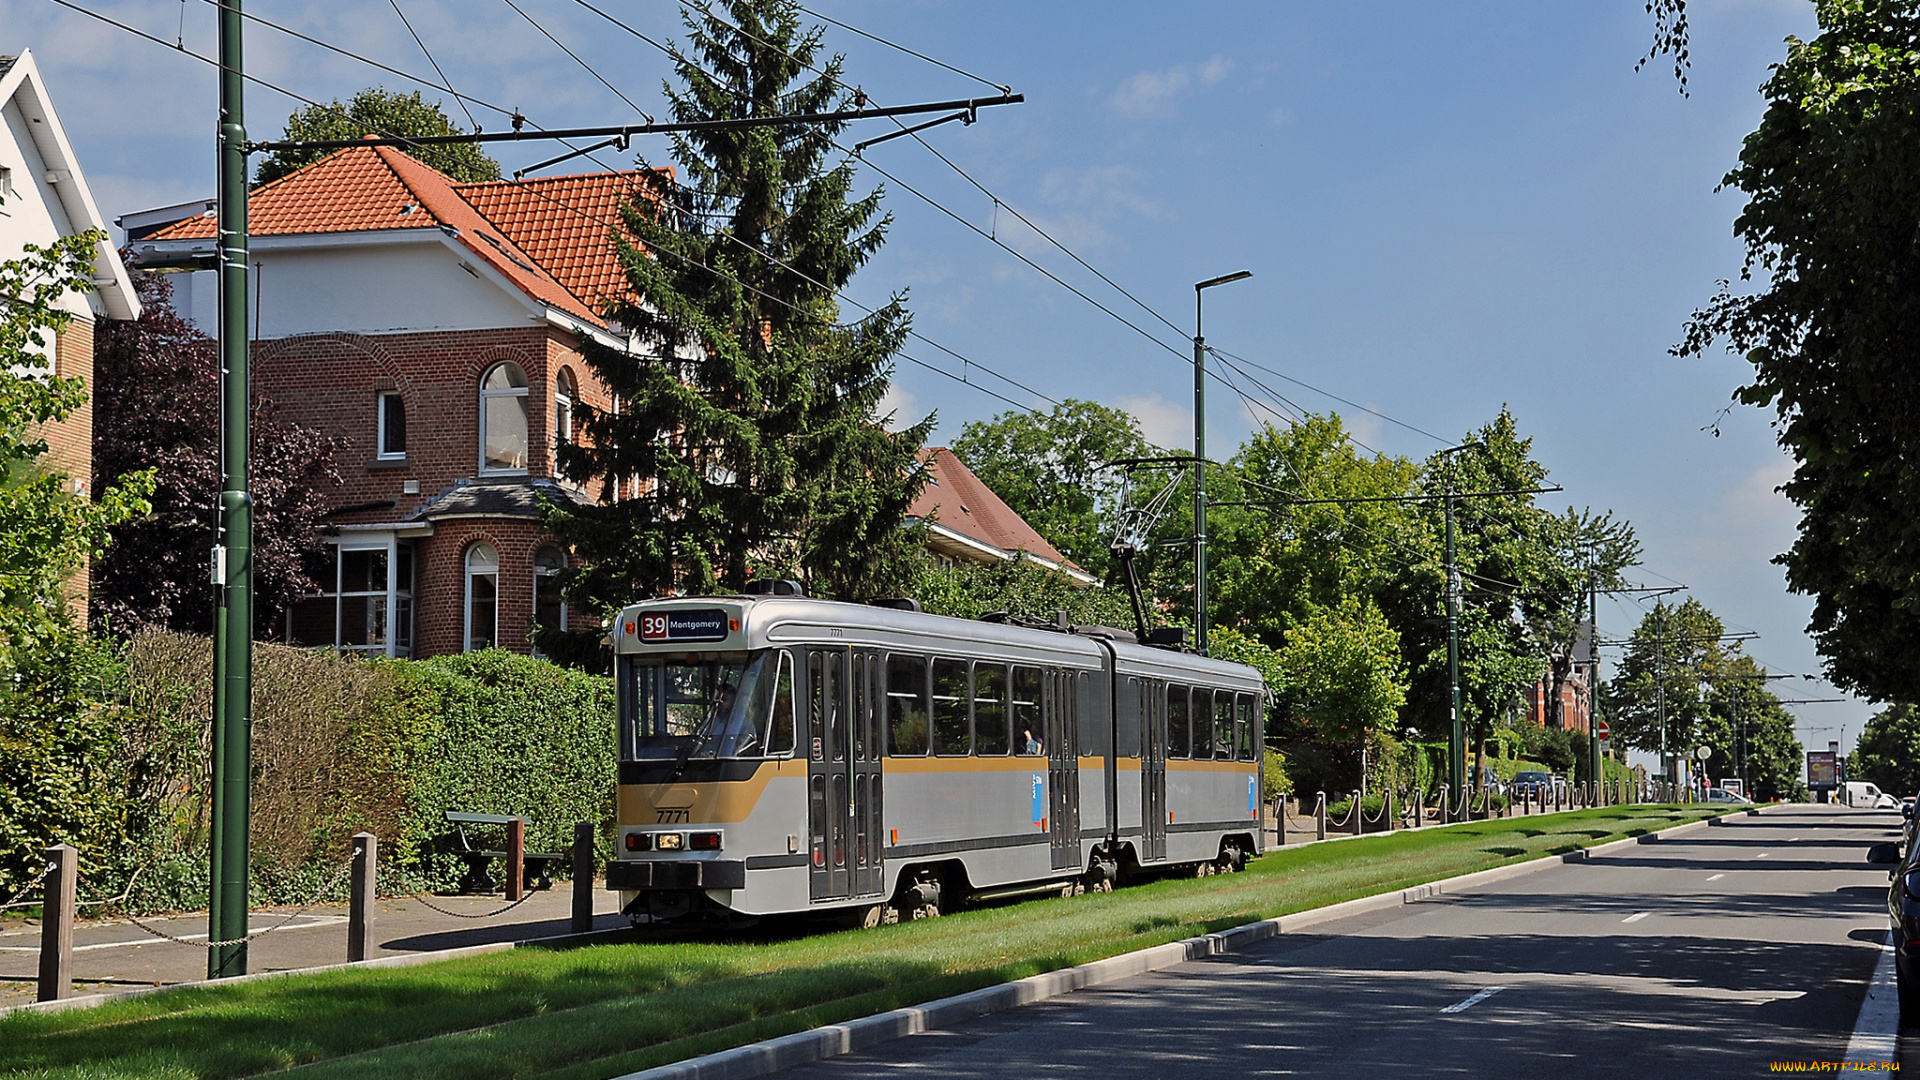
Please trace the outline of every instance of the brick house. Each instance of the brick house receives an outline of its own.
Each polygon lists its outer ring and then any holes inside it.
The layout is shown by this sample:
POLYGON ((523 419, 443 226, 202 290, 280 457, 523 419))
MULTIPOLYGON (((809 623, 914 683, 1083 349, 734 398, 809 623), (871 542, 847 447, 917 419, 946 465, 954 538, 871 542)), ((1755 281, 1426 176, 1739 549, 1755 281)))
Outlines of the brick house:
MULTIPOLYGON (((289 419, 335 438, 343 483, 335 496, 324 592, 289 611, 279 635, 289 643, 392 656, 430 656, 493 646, 529 653, 532 626, 579 622, 561 603, 553 574, 569 556, 540 525, 544 506, 554 500, 632 496, 632 486, 580 491, 556 479, 555 439, 570 437, 575 404, 609 409, 610 397, 581 358, 587 339, 630 353, 633 343, 599 314, 626 287, 609 235, 622 200, 638 193, 637 173, 603 173, 526 181, 460 184, 390 147, 355 147, 335 153, 252 193, 249 230, 254 277, 254 391, 289 419)), ((196 203, 182 207, 193 215, 158 228, 151 212, 121 219, 147 234, 128 243, 135 265, 190 266, 212 254, 216 221, 196 203)), ((182 314, 206 331, 216 324, 217 288, 211 270, 182 273, 174 291, 182 314)))
MULTIPOLYGON (((1560 689, 1560 728, 1590 734, 1592 727, 1589 689, 1592 685, 1594 653, 1590 623, 1582 622, 1571 648, 1573 660, 1569 677, 1560 689)), ((1551 708, 1551 691, 1548 678, 1544 677, 1526 693, 1527 720, 1536 727, 1544 729, 1556 723, 1551 708)))
MULTIPOLYGON (((62 297, 58 306, 73 318, 51 343, 52 372, 59 377, 78 377, 91 386, 93 373, 93 329, 97 318, 137 319, 141 309, 122 259, 104 235, 106 228, 29 50, 17 56, 0 56, 0 261, 20 259, 27 243, 43 247, 57 239, 100 229, 104 238, 95 248, 92 292, 62 297)), ((92 468, 92 408, 89 402, 65 420, 39 429, 49 446, 48 465, 66 477, 70 492, 85 499, 92 468)), ((84 606, 88 576, 83 569, 70 585, 75 598, 84 606)))

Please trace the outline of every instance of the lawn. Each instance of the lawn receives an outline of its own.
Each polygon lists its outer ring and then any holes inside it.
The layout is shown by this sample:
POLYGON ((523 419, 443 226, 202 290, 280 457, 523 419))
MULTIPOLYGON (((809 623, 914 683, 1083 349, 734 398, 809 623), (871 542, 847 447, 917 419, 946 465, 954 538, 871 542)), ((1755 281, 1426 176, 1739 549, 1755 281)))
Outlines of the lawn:
POLYGON ((1113 893, 984 908, 892 927, 803 935, 788 927, 717 939, 609 945, 558 951, 528 949, 408 968, 350 970, 159 993, 88 1010, 0 1017, 0 1077, 185 1078, 243 1077, 293 1068, 301 1078, 602 1078, 1275 916, 1622 838, 1713 815, 1699 809, 1638 806, 1461 825, 1278 850, 1250 863, 1245 874, 1139 884, 1113 893))

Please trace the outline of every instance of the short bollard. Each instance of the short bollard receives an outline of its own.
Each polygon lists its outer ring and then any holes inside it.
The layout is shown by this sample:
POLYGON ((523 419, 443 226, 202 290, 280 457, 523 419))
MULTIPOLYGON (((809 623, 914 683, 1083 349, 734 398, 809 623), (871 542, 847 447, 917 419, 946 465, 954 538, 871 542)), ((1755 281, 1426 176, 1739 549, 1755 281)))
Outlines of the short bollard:
POLYGON ((595 831, 592 823, 580 822, 575 825, 572 853, 573 887, 570 932, 576 934, 589 933, 593 927, 593 915, 595 863, 595 831))
POLYGON ((353 834, 347 945, 347 958, 349 962, 369 959, 372 942, 373 904, 376 893, 377 837, 368 831, 353 834))
POLYGON ((1450 824, 1451 812, 1450 795, 1448 785, 1442 784, 1438 788, 1439 795, 1438 824, 1444 825, 1450 824))
POLYGON ((1362 804, 1362 793, 1356 789, 1351 795, 1351 835, 1360 836, 1364 831, 1364 814, 1362 804))
POLYGON ((508 902, 517 902, 522 899, 524 886, 525 846, 525 819, 516 816, 507 824, 507 845, 505 897, 508 902))
POLYGON ((1319 791, 1315 810, 1316 832, 1316 840, 1325 840, 1327 836, 1327 803, 1325 791, 1319 791))
POLYGON ((70 997, 73 966, 73 926, 76 909, 77 877, 77 848, 63 843, 44 849, 49 871, 43 883, 42 941, 38 977, 38 1001, 51 1001, 70 997))

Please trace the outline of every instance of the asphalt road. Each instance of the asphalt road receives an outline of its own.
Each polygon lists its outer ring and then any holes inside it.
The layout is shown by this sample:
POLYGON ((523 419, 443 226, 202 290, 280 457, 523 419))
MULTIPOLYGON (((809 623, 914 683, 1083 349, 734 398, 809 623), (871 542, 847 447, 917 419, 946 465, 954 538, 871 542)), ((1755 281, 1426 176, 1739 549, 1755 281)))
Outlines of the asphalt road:
POLYGON ((1742 1076, 1768 1072, 1770 1061, 1842 1061, 1885 940, 1885 871, 1864 864, 1864 847, 1899 831, 1898 814, 1806 807, 1735 819, 1584 864, 1569 864, 1400 908, 1329 922, 1231 955, 1194 963, 791 1070, 782 1076, 842 1080, 919 1073, 949 1077, 1070 1076, 1196 1080, 1266 1075, 1365 1076, 1742 1076))

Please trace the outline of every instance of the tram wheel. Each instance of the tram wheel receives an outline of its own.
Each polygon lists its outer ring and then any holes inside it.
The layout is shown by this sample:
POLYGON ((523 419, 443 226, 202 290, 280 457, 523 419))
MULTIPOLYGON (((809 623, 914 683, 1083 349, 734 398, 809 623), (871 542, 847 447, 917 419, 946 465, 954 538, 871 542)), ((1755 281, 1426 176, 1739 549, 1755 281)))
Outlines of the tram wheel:
MULTIPOLYGON (((861 927, 865 929, 873 929, 885 924, 889 921, 886 915, 891 909, 891 905, 885 904, 869 906, 862 912, 861 927)), ((893 921, 897 922, 897 914, 893 921)))

